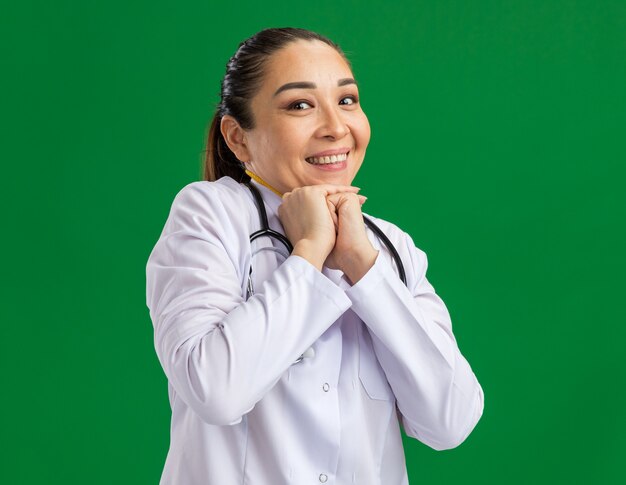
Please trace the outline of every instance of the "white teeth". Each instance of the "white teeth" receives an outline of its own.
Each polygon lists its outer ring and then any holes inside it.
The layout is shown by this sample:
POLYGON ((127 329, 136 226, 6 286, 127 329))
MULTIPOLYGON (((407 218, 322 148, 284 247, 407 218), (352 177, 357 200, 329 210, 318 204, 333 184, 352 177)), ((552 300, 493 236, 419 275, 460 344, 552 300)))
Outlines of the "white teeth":
POLYGON ((347 160, 347 153, 342 154, 322 157, 311 157, 306 159, 306 161, 312 164, 328 164, 340 162, 347 160))

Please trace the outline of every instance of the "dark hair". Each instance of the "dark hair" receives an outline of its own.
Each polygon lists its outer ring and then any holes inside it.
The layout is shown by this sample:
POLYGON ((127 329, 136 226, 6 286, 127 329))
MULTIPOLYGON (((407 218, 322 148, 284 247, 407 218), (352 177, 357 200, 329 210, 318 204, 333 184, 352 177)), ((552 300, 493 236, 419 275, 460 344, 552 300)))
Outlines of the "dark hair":
POLYGON ((212 181, 228 175, 239 182, 249 180, 243 164, 228 147, 220 129, 221 120, 224 115, 231 115, 243 129, 254 129, 254 121, 250 107, 251 100, 262 84, 265 64, 274 53, 290 43, 298 40, 321 41, 334 48, 349 63, 344 53, 339 46, 324 36, 308 30, 297 28, 271 28, 260 31, 240 44, 235 54, 231 57, 226 66, 226 72, 221 84, 220 100, 210 126, 207 138, 204 165, 203 179, 212 181))

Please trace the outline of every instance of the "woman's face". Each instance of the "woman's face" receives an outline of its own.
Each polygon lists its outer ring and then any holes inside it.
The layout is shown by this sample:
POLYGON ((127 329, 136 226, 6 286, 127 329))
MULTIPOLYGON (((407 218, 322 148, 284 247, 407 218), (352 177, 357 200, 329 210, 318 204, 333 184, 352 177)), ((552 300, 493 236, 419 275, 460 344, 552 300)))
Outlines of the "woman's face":
POLYGON ((323 42, 300 40, 289 44, 271 56, 266 65, 265 75, 261 88, 251 101, 251 106, 255 128, 243 132, 249 159, 246 163, 246 167, 282 193, 307 185, 328 184, 350 185, 363 161, 370 136, 370 126, 359 102, 358 89, 349 66, 339 53, 323 42))

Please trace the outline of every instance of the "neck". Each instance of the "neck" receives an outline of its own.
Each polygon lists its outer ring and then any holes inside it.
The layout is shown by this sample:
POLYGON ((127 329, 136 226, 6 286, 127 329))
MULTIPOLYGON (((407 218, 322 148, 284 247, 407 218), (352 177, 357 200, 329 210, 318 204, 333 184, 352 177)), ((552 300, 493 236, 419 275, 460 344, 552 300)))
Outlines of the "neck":
POLYGON ((281 199, 283 194, 266 182, 257 175, 250 171, 251 170, 246 169, 245 172, 250 178, 254 180, 260 184, 266 187, 276 194, 280 197, 281 197, 281 199))

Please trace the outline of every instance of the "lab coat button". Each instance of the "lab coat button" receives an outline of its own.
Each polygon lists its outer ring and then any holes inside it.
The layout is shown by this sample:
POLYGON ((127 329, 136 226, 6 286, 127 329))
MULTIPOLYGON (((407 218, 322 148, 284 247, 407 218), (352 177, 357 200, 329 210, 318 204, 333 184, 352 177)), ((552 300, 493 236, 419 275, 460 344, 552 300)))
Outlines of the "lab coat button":
POLYGON ((328 392, 330 388, 329 384, 324 382, 323 387, 324 392, 328 392))
POLYGON ((321 483, 325 483, 326 482, 328 477, 324 474, 320 474, 319 476, 319 480, 321 483))

